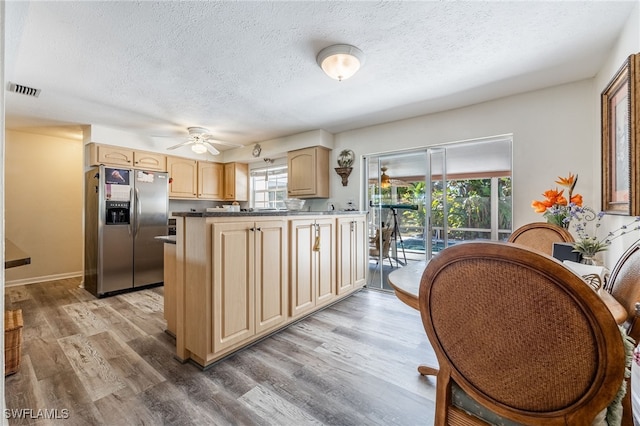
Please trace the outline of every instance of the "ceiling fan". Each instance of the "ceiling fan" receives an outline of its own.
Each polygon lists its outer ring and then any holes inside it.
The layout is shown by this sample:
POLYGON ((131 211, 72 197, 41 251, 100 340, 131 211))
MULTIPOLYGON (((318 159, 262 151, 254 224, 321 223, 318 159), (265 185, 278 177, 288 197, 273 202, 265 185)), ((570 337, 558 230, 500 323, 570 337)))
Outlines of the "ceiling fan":
POLYGON ((214 144, 235 147, 241 147, 244 145, 235 143, 222 141, 215 139, 208 129, 201 127, 188 127, 187 129, 189 133, 188 139, 182 143, 166 148, 170 150, 176 149, 185 146, 191 146, 191 148, 195 153, 202 154, 208 151, 213 155, 217 155, 221 152, 212 145, 214 144))

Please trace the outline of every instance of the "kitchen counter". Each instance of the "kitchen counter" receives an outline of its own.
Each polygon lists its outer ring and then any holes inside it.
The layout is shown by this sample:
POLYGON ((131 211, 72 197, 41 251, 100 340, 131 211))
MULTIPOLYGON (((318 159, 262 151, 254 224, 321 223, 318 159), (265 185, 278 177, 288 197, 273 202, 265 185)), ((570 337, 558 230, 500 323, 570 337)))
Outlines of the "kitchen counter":
POLYGON ((358 215, 367 214, 367 211, 343 211, 339 210, 329 211, 301 211, 279 210, 257 210, 253 211, 248 211, 232 212, 228 211, 214 212, 172 212, 171 215, 179 217, 236 217, 267 216, 302 216, 335 215, 358 215))
POLYGON ((154 238, 163 242, 166 243, 172 244, 176 244, 176 235, 161 235, 163 236, 158 236, 154 237, 154 238))
POLYGON ((366 282, 368 243, 367 212, 345 211, 308 212, 303 211, 270 210, 245 212, 188 212, 172 213, 176 218, 177 244, 165 244, 165 314, 168 332, 176 337, 176 358, 184 362, 189 361, 203 368, 275 332, 300 319, 358 291, 366 282))

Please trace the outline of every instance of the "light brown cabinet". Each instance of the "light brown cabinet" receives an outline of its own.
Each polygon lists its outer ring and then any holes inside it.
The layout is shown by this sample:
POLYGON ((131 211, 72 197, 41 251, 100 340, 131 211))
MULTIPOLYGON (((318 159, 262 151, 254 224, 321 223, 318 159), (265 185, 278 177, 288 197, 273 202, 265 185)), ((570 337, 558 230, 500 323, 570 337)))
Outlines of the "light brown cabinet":
POLYGON ((224 166, 224 200, 248 201, 249 197, 249 187, 248 164, 244 163, 226 163, 224 166))
POLYGON ((288 152, 288 196, 298 198, 329 198, 329 163, 330 149, 320 146, 302 149, 288 152))
POLYGON ((224 200, 224 166, 222 163, 206 162, 198 162, 198 198, 202 199, 219 200, 224 200))
POLYGON ((89 151, 89 162, 91 166, 103 164, 109 166, 114 166, 135 168, 147 170, 162 171, 167 171, 166 156, 161 154, 134 150, 122 147, 110 146, 93 143, 88 145, 89 151))
POLYGON ((290 262, 291 316, 295 317, 310 312, 316 308, 332 301, 335 296, 335 262, 336 258, 335 249, 335 218, 319 218, 315 219, 299 219, 290 221, 290 262))
POLYGON ((287 319, 286 234, 286 220, 265 220, 252 222, 217 223, 213 225, 213 333, 213 352, 218 353, 243 342, 257 334, 276 327, 284 323, 287 319))
POLYGON ((167 167, 171 181, 169 189, 169 198, 194 198, 212 200, 223 200, 224 176, 224 165, 220 163, 206 162, 177 157, 169 157, 167 160, 167 167))
POLYGON ((169 191, 169 198, 197 198, 197 161, 189 159, 177 157, 169 157, 167 160, 167 169, 170 178, 169 191))
POLYGON ((163 266, 164 270, 164 317, 167 323, 167 332, 173 336, 175 336, 176 330, 176 251, 176 244, 166 243, 164 245, 164 262, 163 266))
POLYGON ((338 224, 344 225, 343 230, 345 247, 341 252, 356 250, 360 242, 357 236, 365 215, 323 215, 311 214, 272 216, 215 216, 175 213, 178 217, 178 235, 176 247, 176 357, 185 361, 189 359, 204 367, 300 319, 357 290, 357 284, 366 266, 366 258, 362 258, 362 265, 357 266, 350 263, 361 257, 355 256, 345 265, 353 271, 354 281, 338 296, 336 285, 336 264, 340 263, 337 246, 338 224), (350 221, 355 221, 353 232, 350 221))
POLYGON ((349 292, 364 285, 366 281, 366 268, 368 261, 367 228, 367 223, 365 215, 339 217, 337 220, 337 295, 349 292))

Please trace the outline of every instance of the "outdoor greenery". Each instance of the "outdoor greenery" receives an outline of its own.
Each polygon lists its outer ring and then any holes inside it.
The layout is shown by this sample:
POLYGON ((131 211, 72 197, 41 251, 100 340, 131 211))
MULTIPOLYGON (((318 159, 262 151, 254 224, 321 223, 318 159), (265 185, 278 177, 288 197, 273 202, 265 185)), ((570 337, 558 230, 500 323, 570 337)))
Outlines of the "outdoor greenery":
MULTIPOLYGON (((449 231, 448 240, 457 240, 489 239, 491 226, 491 178, 484 179, 450 180, 444 190, 442 181, 435 181, 432 195, 431 212, 431 218, 434 229, 442 228, 444 223, 444 211, 446 203, 449 231), (455 230, 460 228, 471 228, 480 230, 455 230)), ((418 205, 418 210, 401 210, 402 217, 401 227, 410 233, 423 229, 426 215, 425 196, 425 182, 413 182, 406 186, 395 188, 400 203, 418 205)), ((511 181, 510 177, 498 178, 499 205, 498 218, 498 230, 511 230, 511 181)), ((391 188, 382 189, 382 199, 390 199, 391 193, 391 188)))

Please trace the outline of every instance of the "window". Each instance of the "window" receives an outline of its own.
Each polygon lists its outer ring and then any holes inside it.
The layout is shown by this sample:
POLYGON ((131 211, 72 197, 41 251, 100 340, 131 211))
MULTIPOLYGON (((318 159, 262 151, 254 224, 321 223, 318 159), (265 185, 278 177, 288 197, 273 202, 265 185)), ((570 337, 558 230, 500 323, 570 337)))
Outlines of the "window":
POLYGON ((251 170, 251 177, 252 207, 258 209, 286 209, 283 200, 287 198, 287 165, 251 170))

